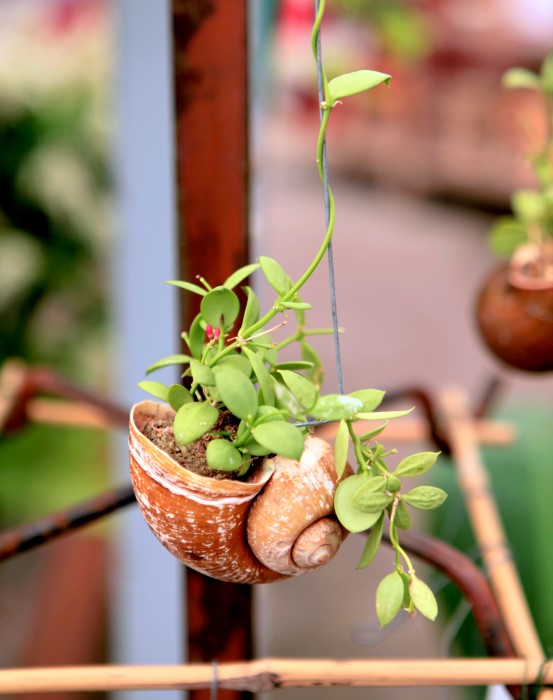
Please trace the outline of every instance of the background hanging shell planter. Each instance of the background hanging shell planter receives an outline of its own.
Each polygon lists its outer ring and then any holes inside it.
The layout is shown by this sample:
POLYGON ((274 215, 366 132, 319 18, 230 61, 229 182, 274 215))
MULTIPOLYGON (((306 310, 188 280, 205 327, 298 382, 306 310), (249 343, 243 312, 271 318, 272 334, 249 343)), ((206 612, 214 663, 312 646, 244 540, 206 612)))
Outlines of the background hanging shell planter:
POLYGON ((477 299, 476 312, 478 327, 482 338, 491 352, 503 362, 518 369, 533 372, 544 372, 553 370, 553 281, 544 278, 538 279, 526 276, 522 273, 515 257, 511 263, 495 269, 485 283, 477 299))
POLYGON ((332 448, 320 438, 308 437, 300 461, 279 457, 264 459, 247 480, 215 479, 197 474, 183 467, 148 439, 140 430, 148 417, 173 419, 174 412, 170 407, 151 401, 143 401, 132 408, 130 420, 130 457, 131 475, 138 503, 147 523, 161 543, 183 563, 207 575, 226 581, 238 583, 266 583, 313 571, 329 561, 337 551, 346 533, 333 516, 333 499, 338 480, 334 467, 332 448))

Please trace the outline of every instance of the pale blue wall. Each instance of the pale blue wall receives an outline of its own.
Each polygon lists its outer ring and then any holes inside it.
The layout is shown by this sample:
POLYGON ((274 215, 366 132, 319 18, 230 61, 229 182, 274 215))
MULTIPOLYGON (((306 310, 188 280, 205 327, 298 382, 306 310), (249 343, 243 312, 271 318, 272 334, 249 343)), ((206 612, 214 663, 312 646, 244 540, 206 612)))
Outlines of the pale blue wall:
MULTIPOLYGON (((118 400, 127 405, 147 397, 135 384, 144 378, 144 368, 156 359, 177 351, 179 334, 176 330, 176 294, 163 281, 175 277, 175 209, 169 4, 167 0, 145 3, 134 0, 118 0, 114 4, 116 15, 116 48, 117 76, 114 95, 117 119, 116 168, 118 195, 118 231, 114 263, 114 313, 117 335, 116 385, 113 389, 118 400)), ((182 636, 183 624, 181 567, 154 539, 135 507, 129 507, 118 518, 118 552, 113 563, 114 605, 114 662, 139 664, 176 663, 183 661, 182 636)), ((122 438, 116 451, 121 484, 128 480, 126 437, 122 438)), ((122 693, 120 697, 147 700, 159 698, 159 692, 122 693)), ((164 698, 181 697, 180 693, 163 693, 164 698)))

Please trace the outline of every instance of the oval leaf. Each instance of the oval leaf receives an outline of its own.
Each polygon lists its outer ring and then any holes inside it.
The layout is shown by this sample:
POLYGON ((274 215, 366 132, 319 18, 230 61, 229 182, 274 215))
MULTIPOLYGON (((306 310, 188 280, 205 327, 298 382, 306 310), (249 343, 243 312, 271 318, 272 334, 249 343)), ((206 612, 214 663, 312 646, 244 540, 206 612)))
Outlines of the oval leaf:
POLYGON ((191 360, 190 366, 192 374, 193 381, 198 384, 208 386, 215 386, 215 375, 212 369, 196 360, 191 360))
POLYGON ((257 394, 255 388, 252 383, 244 374, 237 370, 229 367, 224 367, 215 374, 216 386, 220 393, 222 401, 231 413, 241 419, 246 420, 253 418, 257 412, 258 404, 257 394))
POLYGON ((360 400, 346 395, 334 394, 321 396, 313 407, 310 412, 317 420, 338 420, 351 418, 361 410, 363 405, 360 400))
POLYGON ((339 76, 329 81, 328 86, 330 95, 333 102, 345 97, 366 91, 383 83, 390 84, 391 75, 372 70, 359 70, 339 76))
POLYGON ((183 386, 179 384, 174 384, 169 387, 167 401, 174 410, 178 411, 184 404, 193 402, 193 398, 189 391, 183 386))
POLYGON ((259 385, 262 396, 261 401, 262 399, 264 405, 274 406, 276 399, 269 372, 266 367, 262 359, 264 352, 263 350, 255 353, 245 346, 242 349, 250 363, 259 385))
POLYGON ((527 241, 527 236, 526 227, 513 217, 500 217, 495 223, 490 231, 489 240, 489 244, 493 252, 500 256, 509 256, 521 245, 527 241))
POLYGON ((292 284, 290 279, 281 266, 277 261, 271 258, 263 256, 259 256, 259 261, 264 274, 271 287, 281 296, 285 294, 291 288, 292 284))
POLYGON ((204 288, 192 283, 184 281, 173 280, 165 281, 165 284, 173 285, 196 294, 203 296, 207 295, 207 290, 204 288))
POLYGON ((349 436, 348 427, 345 421, 341 420, 339 424, 334 443, 334 464, 337 475, 341 477, 344 472, 347 463, 347 459, 349 442, 349 436))
POLYGON ((432 621, 436 619, 438 612, 438 606, 434 595, 429 587, 424 582, 412 575, 409 587, 409 591, 412 603, 419 612, 432 621))
POLYGON ((190 356, 182 354, 178 354, 165 357, 159 360, 146 369, 146 374, 149 374, 160 369, 170 366, 177 365, 188 364, 192 359, 190 356))
POLYGON ((255 324, 259 320, 260 310, 260 303, 258 298, 254 291, 249 287, 244 287, 247 295, 247 301, 243 316, 242 324, 239 333, 241 335, 251 326, 255 324))
POLYGON ((389 411, 363 412, 357 413, 356 418, 363 420, 387 420, 406 416, 414 410, 414 406, 413 408, 407 410, 389 411))
POLYGON ((357 566, 358 569, 363 569, 371 563, 379 549, 382 537, 384 524, 384 513, 382 513, 378 520, 372 528, 368 536, 359 562, 357 566))
POLYGON ((189 332, 185 340, 193 357, 199 360, 202 356, 205 339, 205 330, 202 326, 202 317, 199 313, 194 319, 190 327, 189 332))
POLYGON ((405 531, 409 529, 411 524, 411 519, 410 514, 408 509, 405 505, 402 500, 399 500, 397 504, 395 512, 394 521, 395 525, 400 529, 405 531))
POLYGON ((396 616, 402 606, 404 594, 404 586, 401 576, 397 570, 382 579, 378 586, 376 594, 376 610, 379 621, 382 627, 390 623, 396 616))
POLYGON ((206 323, 216 327, 227 327, 232 325, 238 316, 240 309, 240 304, 238 298, 234 292, 224 287, 220 286, 215 288, 207 293, 202 299, 200 306, 201 314, 206 323))
POLYGON ((276 364, 274 367, 275 370, 307 370, 311 369, 315 366, 312 362, 304 361, 289 361, 276 364))
POLYGON ((168 396, 169 390, 167 386, 159 382, 146 380, 139 383, 138 382, 138 386, 145 391, 149 393, 160 400, 168 402, 168 396))
POLYGON ((271 379, 275 395, 275 401, 277 408, 286 411, 289 416, 296 418, 302 415, 303 411, 301 406, 290 390, 284 385, 278 382, 271 375, 271 379))
POLYGON ((279 370, 279 373, 287 386, 300 403, 309 411, 313 406, 317 400, 317 393, 315 388, 309 380, 303 376, 290 370, 279 370))
POLYGON ((416 509, 425 510, 433 509, 438 507, 447 499, 447 493, 439 488, 431 486, 419 486, 411 490, 405 494, 402 497, 405 502, 416 509))
POLYGON ((360 510, 367 513, 381 513, 388 505, 393 500, 393 496, 380 491, 359 490, 354 497, 353 500, 354 505, 360 510))
POLYGON ((261 424, 253 428, 252 432, 255 440, 268 449, 277 454, 296 460, 300 460, 304 447, 304 436, 299 429, 290 424, 285 422, 274 421, 261 424))
POLYGON ((245 279, 256 270, 261 266, 257 263, 253 263, 248 265, 247 265, 240 268, 230 275, 225 281, 222 286, 229 289, 232 289, 245 279))
POLYGON ((184 405, 180 408, 175 417, 174 424, 174 428, 175 438, 179 444, 184 445, 191 443, 200 438, 212 428, 218 420, 219 414, 216 408, 206 403, 192 402, 184 405))
POLYGON ((400 461, 394 473, 397 476, 415 477, 423 474, 431 468, 435 463, 440 452, 421 452, 410 456, 400 461))
POLYGON ((512 89, 521 88, 540 89, 540 80, 538 75, 527 69, 521 68, 511 68, 505 72, 502 78, 502 85, 507 88, 512 89))
POLYGON ((248 379, 251 375, 252 367, 247 357, 237 354, 229 355, 222 358, 211 368, 215 373, 222 368, 229 367, 243 373, 248 379))
POLYGON ((373 389, 366 389, 352 392, 348 395, 361 400, 363 404, 362 410, 366 412, 372 412, 381 404, 385 395, 384 391, 373 389))
POLYGON ((339 484, 336 490, 334 501, 335 510, 338 518, 342 525, 351 532, 356 533, 364 531, 368 529, 374 525, 380 517, 380 513, 365 513, 357 508, 353 502, 354 495, 365 482, 372 477, 366 474, 358 474, 347 477, 339 484))
POLYGON ((240 468, 242 461, 242 455, 230 442, 224 439, 214 439, 209 442, 206 451, 206 457, 208 465, 212 470, 234 471, 240 468))

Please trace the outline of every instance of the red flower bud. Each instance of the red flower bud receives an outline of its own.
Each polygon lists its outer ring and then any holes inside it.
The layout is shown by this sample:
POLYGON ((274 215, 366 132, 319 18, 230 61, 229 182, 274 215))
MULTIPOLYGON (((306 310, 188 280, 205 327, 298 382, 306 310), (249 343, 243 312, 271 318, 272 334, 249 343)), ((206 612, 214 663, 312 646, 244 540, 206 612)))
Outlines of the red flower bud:
POLYGON ((212 326, 210 325, 212 324, 207 324, 206 327, 206 335, 208 340, 212 340, 215 336, 214 335, 214 331, 212 326))
POLYGON ((217 328, 213 330, 213 337, 215 340, 219 339, 221 333, 221 329, 219 328, 217 328))

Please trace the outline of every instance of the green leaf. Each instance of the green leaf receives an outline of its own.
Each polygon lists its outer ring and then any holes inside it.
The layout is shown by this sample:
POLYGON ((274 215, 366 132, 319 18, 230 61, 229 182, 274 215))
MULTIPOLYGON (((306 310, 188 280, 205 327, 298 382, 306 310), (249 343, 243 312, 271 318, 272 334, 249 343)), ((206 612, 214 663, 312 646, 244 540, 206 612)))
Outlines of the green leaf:
POLYGON ((391 622, 396 616, 402 607, 404 592, 404 586, 401 576, 397 570, 383 578, 378 586, 376 594, 376 611, 381 627, 383 627, 391 622))
POLYGON ((372 412, 381 404, 385 394, 384 391, 373 389, 357 390, 350 393, 349 396, 359 399, 363 404, 362 410, 366 412, 372 412))
POLYGON ((218 420, 219 414, 218 410, 209 404, 197 402, 185 403, 178 411, 175 417, 174 426, 175 439, 179 444, 184 445, 191 443, 200 438, 212 428, 218 420))
POLYGON ((339 478, 343 475, 347 462, 348 449, 349 445, 349 435, 347 423, 343 420, 339 424, 334 443, 334 464, 336 472, 339 478))
POLYGON ((540 72, 541 76, 541 86, 544 92, 549 95, 553 94, 553 52, 550 52, 545 58, 542 63, 540 72))
POLYGON ((541 82, 539 76, 527 69, 515 67, 510 69, 505 72, 502 78, 502 86, 509 89, 524 88, 539 90, 541 87, 541 82))
POLYGON ((184 281, 173 280, 165 281, 165 284, 173 285, 196 294, 203 296, 207 295, 207 290, 204 288, 192 283, 184 281))
POLYGON ((392 76, 373 70, 360 70, 349 73, 337 77, 331 80, 328 84, 329 92, 332 102, 334 102, 339 99, 366 91, 383 83, 389 84, 392 76))
POLYGON ((216 372, 222 368, 229 367, 242 373, 249 378, 252 372, 252 367, 247 357, 239 354, 231 354, 233 355, 228 355, 220 359, 217 364, 212 366, 213 371, 216 372))
POLYGON ((334 504, 337 517, 343 526, 351 532, 356 533, 364 531, 368 529, 374 525, 380 517, 380 513, 366 513, 358 509, 353 502, 354 495, 365 482, 372 478, 367 474, 357 474, 348 477, 341 482, 337 487, 334 500, 334 504))
POLYGON ((296 460, 300 460, 304 447, 304 436, 299 429, 290 424, 285 422, 274 421, 255 426, 252 431, 255 440, 268 449, 277 454, 296 460))
POLYGON ((279 302, 281 306, 287 309, 294 310, 308 310, 312 309, 312 305, 306 302, 298 302, 287 301, 283 302, 279 302))
POLYGON ((247 347, 243 347, 242 351, 248 359, 259 384, 260 389, 262 396, 262 400, 265 405, 274 406, 276 399, 269 372, 262 359, 264 352, 263 350, 255 353, 247 347))
POLYGON ((371 563, 379 549, 382 537, 384 524, 384 513, 382 513, 377 521, 373 526, 368 536, 359 562, 356 569, 362 569, 367 567, 371 563))
POLYGON ((288 387, 275 380, 271 375, 271 379, 275 395, 275 399, 276 407, 285 411, 292 417, 296 418, 304 414, 303 410, 296 398, 288 388, 288 387))
POLYGON ((245 286, 244 289, 247 295, 247 300, 239 335, 243 334, 245 330, 254 325, 259 320, 260 310, 260 303, 258 298, 254 291, 249 287, 245 286))
POLYGON ((278 370, 281 377, 292 393, 305 408, 307 410, 311 409, 317 400, 317 391, 311 382, 305 377, 295 372, 288 370, 278 370))
POLYGON ((385 421, 382 425, 370 431, 363 434, 359 435, 359 440, 363 443, 368 441, 382 433, 388 424, 388 421, 385 421))
MULTIPOLYGON (((300 341, 301 355, 303 360, 311 363, 312 367, 307 374, 319 391, 323 383, 324 379, 324 373, 321 358, 313 347, 313 346, 308 343, 304 340, 300 341)), ((289 367, 290 370, 295 368, 289 367)))
POLYGON ((168 402, 168 396, 169 390, 167 386, 159 382, 146 380, 145 381, 139 382, 138 385, 140 388, 149 393, 155 397, 163 401, 168 402))
POLYGON ((259 261, 264 274, 271 287, 281 296, 290 290, 292 284, 290 279, 278 262, 270 257, 260 256, 259 261))
POLYGON ((406 416, 414 410, 414 407, 408 410, 388 411, 364 412, 357 413, 355 417, 362 420, 387 420, 406 416))
POLYGON ((413 477, 420 476, 429 470, 435 463, 440 453, 441 452, 422 452, 411 455, 400 461, 400 462, 394 472, 395 476, 413 477))
POLYGON ((277 420, 284 421, 285 419, 281 412, 273 406, 265 405, 260 405, 257 413, 255 419, 255 425, 260 424, 266 422, 273 421, 277 420))
POLYGON ((395 476, 390 474, 386 478, 386 490, 390 492, 395 494, 400 490, 402 485, 400 480, 395 476))
MULTIPOLYGON (((393 500, 393 496, 392 496, 380 491, 373 491, 360 489, 354 496, 353 501, 354 505, 360 510, 367 513, 381 513, 388 505, 393 500)), ((375 479, 379 479, 381 477, 374 477, 375 479)))
POLYGON ((436 600, 430 588, 421 580, 416 577, 412 573, 409 587, 409 591, 411 599, 416 609, 427 618, 433 621, 436 619, 438 612, 438 608, 436 600))
POLYGON ((221 327, 226 328, 232 325, 238 316, 240 309, 240 305, 239 300, 235 293, 225 287, 219 286, 208 292, 202 299, 200 307, 202 317, 206 323, 216 327, 221 327))
POLYGON ((334 394, 329 394, 320 397, 310 411, 314 418, 321 420, 338 420, 351 418, 362 410, 363 405, 361 400, 346 395, 334 394))
POLYGON ((411 490, 402 496, 403 501, 417 509, 424 510, 430 510, 438 507, 447 499, 447 493, 439 488, 431 486, 419 486, 411 490))
POLYGON ((199 313, 194 319, 190 327, 187 342, 189 348, 194 358, 200 360, 202 356, 205 339, 205 330, 202 326, 202 317, 199 313))
POLYGON ((254 456, 266 456, 271 454, 273 451, 265 447, 259 443, 251 436, 241 447, 242 450, 254 456))
POLYGON ((244 420, 248 420, 256 415, 258 407, 258 400, 255 388, 251 381, 244 374, 233 368, 223 368, 215 374, 216 386, 220 393, 223 402, 230 412, 239 418, 244 420))
POLYGON ((225 281, 222 286, 229 289, 232 289, 245 279, 256 270, 261 266, 257 263, 253 263, 242 267, 237 270, 228 277, 225 281))
POLYGON ((514 218, 515 217, 500 217, 494 224, 490 232, 489 241, 490 246, 493 252, 498 255, 508 257, 521 245, 527 242, 527 234, 526 227, 514 218))
POLYGON ((146 374, 149 374, 160 369, 170 366, 176 365, 189 364, 192 358, 190 356, 182 354, 178 354, 165 357, 159 360, 146 369, 146 374))
POLYGON ((399 500, 396 506, 395 514, 394 518, 394 522, 398 528, 405 531, 409 529, 411 524, 411 519, 409 511, 402 500, 399 500))
POLYGON ((289 361, 276 364, 274 367, 275 370, 308 370, 314 367, 313 363, 308 361, 289 361))
POLYGON ((224 439, 214 439, 209 442, 206 451, 206 459, 208 465, 211 469, 229 471, 234 471, 240 468, 242 461, 242 455, 230 442, 224 439))
POLYGON ((198 384, 208 386, 215 386, 215 375, 212 369, 196 360, 192 359, 190 363, 193 381, 198 384))
POLYGON ((543 196, 540 192, 529 189, 520 189, 513 194, 511 200, 511 206, 516 216, 526 223, 534 223, 538 222, 543 218, 546 208, 543 196))
POLYGON ((177 412, 184 404, 192 402, 193 398, 189 391, 183 386, 179 384, 174 384, 169 387, 167 400, 171 407, 177 412))

